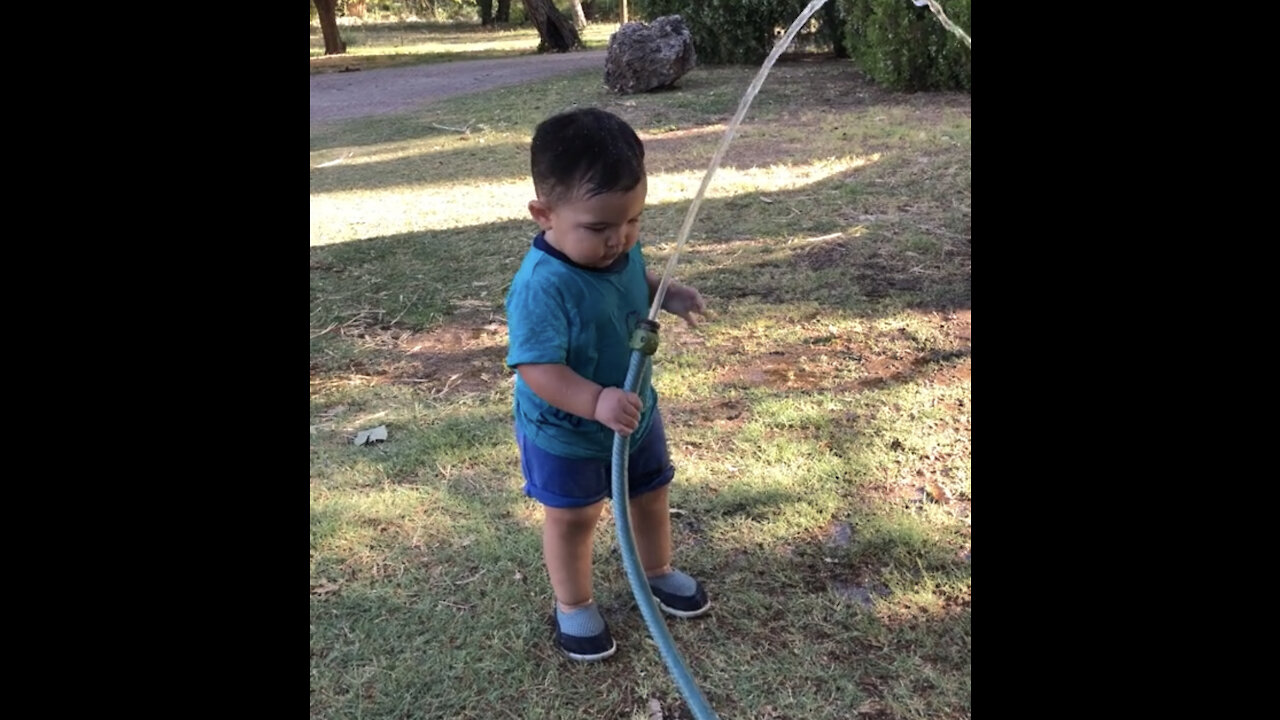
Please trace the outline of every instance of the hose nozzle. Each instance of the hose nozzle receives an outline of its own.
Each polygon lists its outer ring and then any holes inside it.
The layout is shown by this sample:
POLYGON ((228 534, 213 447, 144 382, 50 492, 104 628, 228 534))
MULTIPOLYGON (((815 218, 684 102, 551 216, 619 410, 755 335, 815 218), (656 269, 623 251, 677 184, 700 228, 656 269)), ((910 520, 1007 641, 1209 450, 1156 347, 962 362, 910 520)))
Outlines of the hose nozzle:
POLYGON ((659 345, 659 335, 660 323, 647 319, 640 319, 630 339, 629 347, 633 350, 637 350, 648 356, 654 355, 659 345))

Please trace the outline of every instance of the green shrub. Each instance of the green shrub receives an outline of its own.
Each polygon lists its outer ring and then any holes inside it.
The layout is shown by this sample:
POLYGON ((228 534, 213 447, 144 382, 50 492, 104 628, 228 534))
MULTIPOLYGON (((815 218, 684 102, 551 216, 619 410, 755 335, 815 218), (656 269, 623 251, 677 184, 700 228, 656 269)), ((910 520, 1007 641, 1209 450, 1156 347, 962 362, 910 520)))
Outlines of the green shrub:
MULTIPOLYGON (((846 47, 851 57, 873 80, 890 89, 906 91, 933 90, 971 90, 971 51, 963 42, 943 25, 927 6, 916 6, 909 0, 829 0, 838 3, 845 22, 846 47)), ((940 4, 948 17, 966 33, 970 33, 970 0, 942 0, 940 4)))
POLYGON ((806 0, 639 0, 635 3, 637 19, 649 21, 665 15, 677 14, 682 16, 691 33, 699 63, 712 64, 756 64, 762 62, 772 49, 776 40, 775 33, 786 29, 807 5, 806 0))

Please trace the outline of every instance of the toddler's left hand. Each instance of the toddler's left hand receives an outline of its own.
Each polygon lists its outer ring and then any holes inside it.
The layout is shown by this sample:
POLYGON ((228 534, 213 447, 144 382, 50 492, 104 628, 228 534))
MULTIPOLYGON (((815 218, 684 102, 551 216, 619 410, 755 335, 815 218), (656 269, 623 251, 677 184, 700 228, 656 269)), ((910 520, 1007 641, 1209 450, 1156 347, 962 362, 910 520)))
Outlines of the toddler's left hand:
POLYGON ((668 287, 662 304, 662 309, 684 319, 690 327, 697 327, 698 323, 693 314, 706 315, 704 299, 695 288, 671 282, 668 287))

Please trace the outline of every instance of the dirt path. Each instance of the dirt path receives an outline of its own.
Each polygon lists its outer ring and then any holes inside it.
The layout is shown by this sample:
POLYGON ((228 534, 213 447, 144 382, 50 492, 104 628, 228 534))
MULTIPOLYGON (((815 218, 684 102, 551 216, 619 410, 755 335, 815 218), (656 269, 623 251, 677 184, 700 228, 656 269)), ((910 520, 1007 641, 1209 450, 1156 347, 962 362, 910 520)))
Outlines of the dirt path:
POLYGON ((606 50, 589 51, 485 60, 474 60, 366 70, 355 72, 310 75, 310 119, 312 123, 334 121, 410 110, 444 98, 518 84, 594 67, 603 74, 606 50))

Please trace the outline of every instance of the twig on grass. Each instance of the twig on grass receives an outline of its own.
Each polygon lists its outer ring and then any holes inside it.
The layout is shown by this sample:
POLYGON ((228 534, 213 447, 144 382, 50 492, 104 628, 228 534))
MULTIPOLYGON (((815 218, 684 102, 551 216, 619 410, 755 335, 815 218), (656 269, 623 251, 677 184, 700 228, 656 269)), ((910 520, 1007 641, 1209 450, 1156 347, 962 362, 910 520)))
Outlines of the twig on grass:
POLYGON ((474 575, 468 578, 458 581, 453 584, 460 585, 467 584, 474 581, 484 574, 487 570, 482 569, 474 575))
POLYGON ((840 238, 845 233, 841 232, 837 232, 821 236, 810 238, 802 238, 790 242, 818 242, 840 238))
POLYGON ((420 297, 423 291, 421 289, 406 305, 402 311, 388 324, 394 325, 420 297))
POLYGON ((352 152, 348 152, 340 158, 317 165, 316 168, 324 168, 336 165, 341 163, 352 155, 352 152))
POLYGON ((432 127, 439 129, 466 134, 470 134, 470 128, 472 123, 469 122, 464 128, 456 128, 432 123, 432 127))

